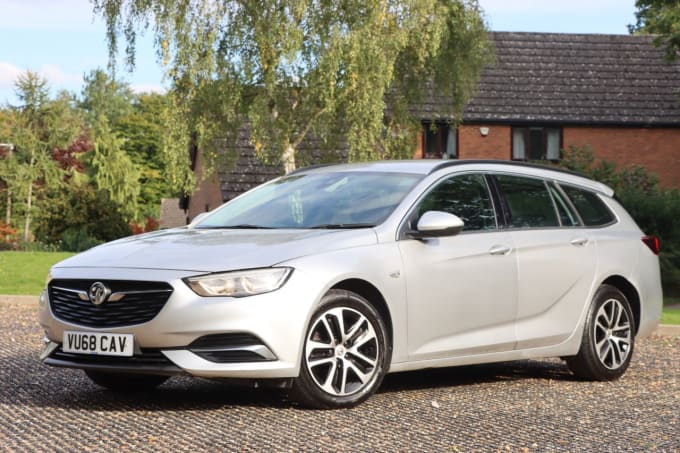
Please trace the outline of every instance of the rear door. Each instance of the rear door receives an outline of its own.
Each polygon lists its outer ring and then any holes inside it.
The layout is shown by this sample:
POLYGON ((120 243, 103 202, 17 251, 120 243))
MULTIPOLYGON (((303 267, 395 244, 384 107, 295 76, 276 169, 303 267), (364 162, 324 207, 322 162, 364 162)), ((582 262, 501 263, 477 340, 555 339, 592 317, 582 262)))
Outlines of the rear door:
POLYGON ((532 348, 557 344, 567 339, 575 328, 593 283, 596 265, 596 248, 588 230, 582 227, 579 218, 564 195, 554 183, 542 179, 508 174, 497 174, 495 179, 503 200, 506 215, 505 222, 516 250, 518 269, 518 297, 516 331, 518 349, 532 348))

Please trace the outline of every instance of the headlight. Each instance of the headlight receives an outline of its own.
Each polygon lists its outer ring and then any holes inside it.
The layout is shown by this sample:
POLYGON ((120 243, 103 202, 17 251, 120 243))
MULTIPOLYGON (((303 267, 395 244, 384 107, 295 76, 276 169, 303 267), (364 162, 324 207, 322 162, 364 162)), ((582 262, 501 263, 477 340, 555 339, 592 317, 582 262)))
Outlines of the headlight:
POLYGON ((287 280, 293 268, 283 267, 269 268, 212 274, 188 278, 184 279, 185 283, 195 292, 200 296, 211 297, 243 297, 270 292, 279 289, 287 280))

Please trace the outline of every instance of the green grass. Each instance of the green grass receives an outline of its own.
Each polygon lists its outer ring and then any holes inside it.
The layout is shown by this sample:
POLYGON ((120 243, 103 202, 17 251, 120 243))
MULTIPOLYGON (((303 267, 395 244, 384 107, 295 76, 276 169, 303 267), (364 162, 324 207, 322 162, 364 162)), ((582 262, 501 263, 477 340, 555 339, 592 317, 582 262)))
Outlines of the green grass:
POLYGON ((0 254, 0 294, 9 295, 39 295, 44 286, 46 277, 50 267, 60 261, 73 255, 73 253, 61 252, 30 252, 2 251, 0 254))
POLYGON ((661 324, 669 324, 680 325, 680 309, 671 309, 665 307, 663 310, 661 320, 661 324))

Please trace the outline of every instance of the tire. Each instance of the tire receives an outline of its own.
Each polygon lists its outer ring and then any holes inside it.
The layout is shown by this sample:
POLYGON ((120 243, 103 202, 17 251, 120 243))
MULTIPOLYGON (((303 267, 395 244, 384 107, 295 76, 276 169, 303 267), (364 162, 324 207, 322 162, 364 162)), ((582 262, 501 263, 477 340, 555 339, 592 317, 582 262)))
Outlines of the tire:
POLYGON ((567 365, 576 376, 590 380, 607 381, 616 379, 623 375, 628 368, 634 349, 634 320, 629 302, 624 294, 615 287, 608 285, 603 285, 597 290, 588 313, 579 352, 576 356, 566 357, 567 365))
POLYGON ((324 409, 352 407, 364 401, 375 392, 380 385, 388 368, 391 355, 391 345, 388 339, 384 321, 378 312, 367 300, 355 293, 343 290, 331 290, 324 296, 319 307, 312 316, 304 338, 304 345, 299 377, 294 379, 291 396, 303 405, 312 408, 324 409))
POLYGON ((134 392, 149 391, 154 389, 164 383, 170 376, 143 374, 121 373, 111 373, 93 370, 85 370, 85 374, 96 384, 107 389, 118 392, 134 392))

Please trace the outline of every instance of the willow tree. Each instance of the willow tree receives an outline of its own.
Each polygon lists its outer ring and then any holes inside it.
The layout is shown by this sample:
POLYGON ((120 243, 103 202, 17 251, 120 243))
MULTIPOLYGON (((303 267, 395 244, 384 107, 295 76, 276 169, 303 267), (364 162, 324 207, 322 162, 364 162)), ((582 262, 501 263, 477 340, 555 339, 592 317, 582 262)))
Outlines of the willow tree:
POLYGON ((95 12, 106 20, 111 62, 115 62, 120 40, 126 43, 126 62, 134 67, 136 36, 149 28, 153 32, 158 56, 171 83, 172 108, 168 112, 168 162, 178 183, 189 181, 187 149, 191 135, 196 133, 203 148, 210 151, 217 140, 246 125, 257 154, 266 161, 282 163, 287 172, 295 168, 298 145, 311 135, 320 146, 332 147, 338 136, 348 144, 350 161, 412 156, 417 119, 409 107, 434 93, 450 100, 439 114, 446 118, 458 115, 475 88, 479 73, 492 54, 481 12, 475 0, 93 0, 95 12))
POLYGON ((680 54, 680 2, 676 0, 636 0, 636 23, 628 26, 631 33, 656 34, 655 44, 659 46, 665 46, 666 56, 669 60, 676 60, 680 54))

